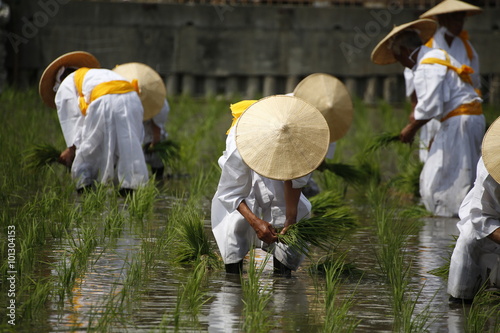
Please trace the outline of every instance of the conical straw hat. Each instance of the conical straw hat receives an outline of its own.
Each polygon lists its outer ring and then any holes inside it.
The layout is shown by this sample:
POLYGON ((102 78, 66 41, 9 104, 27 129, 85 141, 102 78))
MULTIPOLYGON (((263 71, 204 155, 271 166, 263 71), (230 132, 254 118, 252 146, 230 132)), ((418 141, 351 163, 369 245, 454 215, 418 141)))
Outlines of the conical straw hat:
POLYGON ((127 63, 126 64, 118 65, 112 70, 130 81, 137 80, 138 82, 140 98, 144 109, 144 113, 143 120, 149 120, 159 113, 164 104, 166 96, 166 88, 162 79, 158 73, 150 67, 144 64, 135 62, 127 63))
POLYGON ((312 105, 297 97, 281 95, 265 97, 249 107, 240 117, 236 125, 236 144, 239 152, 246 164, 257 173, 268 178, 279 180, 290 180, 304 176, 315 170, 324 159, 328 149, 330 135, 327 122, 320 112, 312 105))
POLYGON ((372 52, 371 57, 372 62, 380 65, 391 64, 397 62, 391 49, 390 48, 390 42, 391 38, 395 36, 399 33, 407 29, 412 29, 417 31, 421 39, 424 44, 433 36, 437 28, 437 22, 433 20, 429 19, 419 19, 414 21, 394 27, 390 33, 383 39, 377 45, 372 52))
POLYGON ((301 98, 316 107, 322 114, 325 118, 328 124, 330 132, 330 142, 334 142, 343 137, 347 132, 351 125, 353 117, 353 107, 350 95, 342 82, 334 76, 321 73, 316 73, 308 76, 301 81, 296 87, 294 91, 294 96, 301 98))
POLYGON ((464 11, 467 12, 468 16, 480 13, 482 10, 481 8, 462 1, 456 0, 444 0, 426 12, 421 15, 420 14, 420 18, 433 18, 438 15, 464 11))
POLYGON ((57 73, 61 67, 72 67, 79 68, 83 67, 94 68, 99 68, 101 63, 90 53, 83 51, 73 51, 60 56, 47 66, 42 75, 39 82, 39 93, 44 103, 51 108, 56 108, 54 87, 57 73))
POLYGON ((485 166, 490 175, 494 178, 496 182, 500 183, 500 116, 491 124, 486 133, 483 139, 482 146, 482 155, 485 166))

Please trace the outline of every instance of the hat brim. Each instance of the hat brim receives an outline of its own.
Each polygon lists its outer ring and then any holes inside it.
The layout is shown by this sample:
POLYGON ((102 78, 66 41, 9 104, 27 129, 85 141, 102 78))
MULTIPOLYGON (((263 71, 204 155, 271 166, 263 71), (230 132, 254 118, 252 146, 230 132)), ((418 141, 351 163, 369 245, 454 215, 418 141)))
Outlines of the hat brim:
POLYGON ((329 140, 329 131, 327 122, 320 112, 312 105, 297 97, 281 95, 265 97, 249 107, 240 117, 236 125, 236 144, 243 161, 253 170, 257 173, 268 178, 278 180, 291 180, 307 175, 317 168, 324 159, 328 150, 329 140))
POLYGON ((466 12, 466 15, 469 16, 478 14, 482 12, 481 8, 465 2, 457 0, 446 0, 441 2, 432 8, 420 15, 420 18, 435 18, 439 15, 452 13, 457 12, 466 12))
POLYGON ((382 65, 391 64, 397 62, 396 58, 394 56, 393 51, 389 47, 389 40, 399 33, 407 29, 413 29, 417 30, 421 39, 424 44, 433 36, 437 28, 437 22, 433 20, 429 19, 420 19, 408 23, 397 26, 395 26, 387 36, 379 42, 372 52, 371 57, 372 62, 376 64, 382 65))
POLYGON ((485 166, 489 174, 494 178, 497 183, 500 183, 500 116, 490 125, 483 139, 482 146, 482 155, 485 166))
POLYGON ((133 62, 116 66, 113 71, 119 74, 130 81, 137 80, 139 86, 141 102, 143 106, 144 112, 143 120, 148 120, 159 114, 164 104, 166 96, 166 87, 160 75, 150 67, 141 63, 133 62))
POLYGON ((351 98, 344 84, 338 79, 332 75, 321 73, 315 73, 306 77, 298 84, 294 90, 294 96, 301 98, 316 107, 322 114, 325 118, 328 124, 330 132, 330 142, 335 142, 344 136, 348 131, 352 123, 354 110, 351 98))
POLYGON ((39 82, 39 93, 44 103, 51 108, 56 108, 55 101, 55 94, 54 87, 57 73, 61 67, 74 67, 79 68, 83 67, 94 68, 99 68, 100 64, 94 55, 84 51, 73 51, 65 54, 59 57, 47 66, 42 75, 39 82))

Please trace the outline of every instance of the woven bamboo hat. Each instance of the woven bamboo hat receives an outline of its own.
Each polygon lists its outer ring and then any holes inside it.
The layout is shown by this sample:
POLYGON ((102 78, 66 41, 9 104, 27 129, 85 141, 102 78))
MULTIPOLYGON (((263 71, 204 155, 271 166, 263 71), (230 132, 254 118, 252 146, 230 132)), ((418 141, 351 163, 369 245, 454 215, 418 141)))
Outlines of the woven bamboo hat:
POLYGON ((56 75, 61 67, 72 67, 79 68, 83 67, 94 68, 100 68, 100 62, 90 53, 82 51, 73 51, 60 56, 47 66, 43 73, 39 82, 39 93, 44 103, 51 108, 56 108, 55 101, 55 94, 54 87, 56 80, 56 75))
POLYGON ((327 122, 318 109, 301 99, 293 96, 277 95, 261 99, 247 109, 240 117, 236 125, 236 145, 241 156, 246 164, 257 173, 268 178, 279 180, 289 180, 305 176, 317 168, 326 155, 329 143, 329 131, 327 122))
POLYGON ((392 50, 391 51, 392 38, 401 32, 407 29, 416 30, 424 44, 433 36, 437 28, 437 22, 430 19, 419 19, 414 21, 394 27, 388 35, 378 43, 372 52, 371 57, 372 62, 380 65, 391 64, 397 62, 392 50))
POLYGON ((433 18, 438 15, 451 13, 465 11, 467 16, 474 15, 483 12, 481 8, 462 1, 456 0, 444 0, 426 12, 420 15, 420 18, 433 18))
POLYGON ((322 114, 325 118, 328 124, 330 132, 330 142, 334 142, 343 137, 347 132, 351 125, 353 117, 353 107, 351 98, 344 84, 334 76, 322 73, 316 73, 308 76, 301 81, 296 87, 294 91, 294 96, 301 98, 316 107, 322 114))
POLYGON ((482 146, 482 155, 485 166, 490 175, 494 178, 496 182, 500 183, 500 116, 490 125, 483 139, 482 146))
POLYGON ((140 97, 144 110, 143 120, 149 120, 159 113, 164 104, 166 96, 166 88, 162 79, 158 73, 150 67, 144 64, 136 62, 134 62, 118 65, 112 70, 130 81, 137 80, 140 97))

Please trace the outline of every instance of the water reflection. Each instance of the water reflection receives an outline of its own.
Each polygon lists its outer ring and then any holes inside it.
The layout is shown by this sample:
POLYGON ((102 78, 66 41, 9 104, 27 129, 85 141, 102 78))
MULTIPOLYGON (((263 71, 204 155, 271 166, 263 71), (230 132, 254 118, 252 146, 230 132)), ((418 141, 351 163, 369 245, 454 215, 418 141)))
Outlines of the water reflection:
MULTIPOLYGON (((87 272, 77 280, 71 296, 65 303, 62 309, 54 305, 50 321, 55 332, 86 331, 89 327, 89 320, 94 325, 108 308, 107 300, 119 293, 133 257, 140 249, 142 240, 131 233, 124 233, 111 248, 104 249, 97 248, 93 257, 94 262, 87 272)), ((429 307, 434 321, 428 330, 432 332, 464 332, 464 319, 463 308, 449 308, 445 281, 428 272, 444 265, 451 252, 454 241, 453 235, 459 235, 455 225, 458 219, 446 218, 427 218, 418 233, 410 237, 408 249, 414 267, 411 285, 413 297, 422 288, 417 305, 417 312, 429 307)), ((347 299, 354 292, 356 303, 350 312, 361 321, 356 332, 392 332, 393 314, 388 286, 379 270, 375 255, 377 244, 372 225, 355 231, 343 244, 344 250, 348 251, 348 260, 365 273, 361 279, 353 279, 342 284, 340 296, 347 299)), ((272 316, 273 332, 315 331, 321 328, 323 306, 317 295, 314 281, 306 269, 312 263, 306 260, 292 278, 275 277, 272 273, 272 262, 266 265, 261 281, 262 285, 268 287, 272 295, 269 307, 272 316)), ((179 287, 184 284, 193 269, 169 265, 167 259, 149 272, 147 282, 140 291, 139 297, 125 315, 122 322, 126 327, 115 327, 115 331, 132 331, 157 332, 162 324, 165 331, 174 331, 173 315, 175 311, 179 287), (166 325, 161 322, 167 317, 166 325)), ((237 332, 241 331, 243 311, 242 290, 240 276, 228 275, 221 271, 210 272, 205 287, 207 295, 196 322, 184 322, 179 331, 237 332)), ((156 221, 158 230, 164 226, 164 221, 156 221)), ((261 263, 265 255, 261 253, 256 257, 261 263)), ((54 254, 60 261, 61 255, 56 250, 54 254)))

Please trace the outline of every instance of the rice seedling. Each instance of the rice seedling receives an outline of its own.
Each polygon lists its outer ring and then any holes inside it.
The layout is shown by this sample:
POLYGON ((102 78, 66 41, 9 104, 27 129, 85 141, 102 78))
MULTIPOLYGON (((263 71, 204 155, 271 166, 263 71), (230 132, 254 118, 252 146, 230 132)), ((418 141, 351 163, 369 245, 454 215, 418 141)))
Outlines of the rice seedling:
POLYGON ((272 328, 269 318, 270 314, 267 308, 272 296, 271 291, 268 286, 262 284, 262 276, 266 264, 271 257, 268 253, 259 267, 257 267, 255 257, 255 251, 251 250, 249 254, 249 264, 246 279, 242 279, 242 286, 243 296, 242 300, 244 304, 243 314, 244 318, 242 329, 245 332, 269 332, 272 328))
POLYGON ((61 151, 56 148, 50 144, 35 144, 25 151, 23 155, 24 161, 24 166, 29 169, 36 170, 43 167, 48 166, 54 163, 57 163, 60 155, 61 151))
POLYGON ((470 307, 463 305, 463 309, 465 318, 463 330, 467 333, 494 332, 498 332, 500 327, 500 296, 495 291, 491 292, 486 290, 486 283, 480 289, 476 295, 470 307))
POLYGON ((324 290, 320 292, 317 290, 318 293, 323 294, 324 312, 323 332, 354 332, 361 321, 349 313, 351 309, 355 304, 355 292, 342 298, 340 291, 342 280, 341 276, 345 270, 343 262, 345 261, 345 255, 340 255, 337 259, 331 262, 331 266, 325 266, 325 281, 324 290))
POLYGON ((419 313, 416 313, 416 305, 420 296, 423 286, 421 288, 412 299, 409 292, 410 288, 412 262, 406 249, 406 243, 408 235, 416 234, 418 223, 413 219, 401 218, 397 211, 388 197, 387 192, 388 188, 379 188, 371 190, 369 197, 373 206, 379 245, 377 249, 377 259, 380 267, 387 280, 391 295, 392 305, 394 316, 394 331, 409 332, 426 332, 431 323, 429 319, 432 314, 429 309, 429 305, 425 306, 419 313))
POLYGON ((32 279, 30 284, 27 283, 23 285, 24 290, 19 293, 22 295, 30 295, 21 305, 19 309, 20 313, 24 317, 29 320, 33 320, 37 318, 41 317, 42 313, 46 311, 47 305, 50 300, 52 292, 53 286, 53 280, 52 276, 47 278, 41 278, 36 281, 32 279))
POLYGON ((165 167, 171 167, 175 165, 175 161, 179 159, 180 155, 180 144, 172 139, 167 139, 156 144, 152 147, 146 147, 145 151, 149 153, 149 152, 158 154, 164 163, 165 167))
POLYGON ((347 278, 361 278, 364 272, 360 270, 356 267, 354 263, 346 262, 346 253, 338 253, 334 250, 332 250, 324 256, 319 259, 315 261, 308 267, 308 272, 311 274, 316 274, 325 275, 327 270, 336 270, 338 267, 338 263, 342 258, 342 271, 334 273, 342 277, 347 278))
POLYGON ((144 221, 145 219, 150 217, 153 212, 154 205, 157 200, 158 190, 154 183, 154 179, 150 179, 147 184, 136 189, 133 194, 126 197, 126 204, 129 213, 131 217, 139 221, 144 221))
POLYGON ((190 315, 192 320, 196 321, 197 316, 200 312, 201 307, 210 299, 207 295, 202 289, 203 285, 206 280, 207 276, 206 275, 209 267, 207 257, 202 257, 199 262, 196 263, 192 274, 188 278, 186 283, 182 285, 182 300, 186 307, 187 311, 190 315))
MULTIPOLYGON (((308 254, 311 246, 316 247, 325 251, 329 251, 337 243, 342 239, 343 234, 339 231, 343 229, 343 224, 345 220, 352 218, 345 209, 340 209, 333 211, 327 216, 317 217, 313 217, 309 219, 303 219, 289 227, 285 234, 278 234, 278 240, 289 246, 294 250, 300 253, 308 254)), ((276 230, 279 232, 282 230, 276 230)))
POLYGON ((204 221, 200 212, 189 206, 185 208, 185 212, 180 216, 176 223, 176 233, 178 241, 177 245, 175 248, 175 262, 182 263, 197 262, 203 257, 207 257, 207 264, 209 267, 216 268, 221 266, 220 258, 218 256, 215 251, 214 244, 208 236, 204 228, 204 221))
POLYGON ((372 153, 382 148, 386 147, 390 144, 396 142, 400 142, 399 138, 400 134, 399 132, 395 133, 391 132, 383 132, 369 141, 369 145, 365 148, 365 153, 372 153))
POLYGON ((364 181, 363 177, 366 175, 355 166, 343 163, 333 163, 328 161, 324 161, 317 169, 317 170, 322 172, 329 171, 346 181, 349 185, 350 184, 358 185, 364 181))

